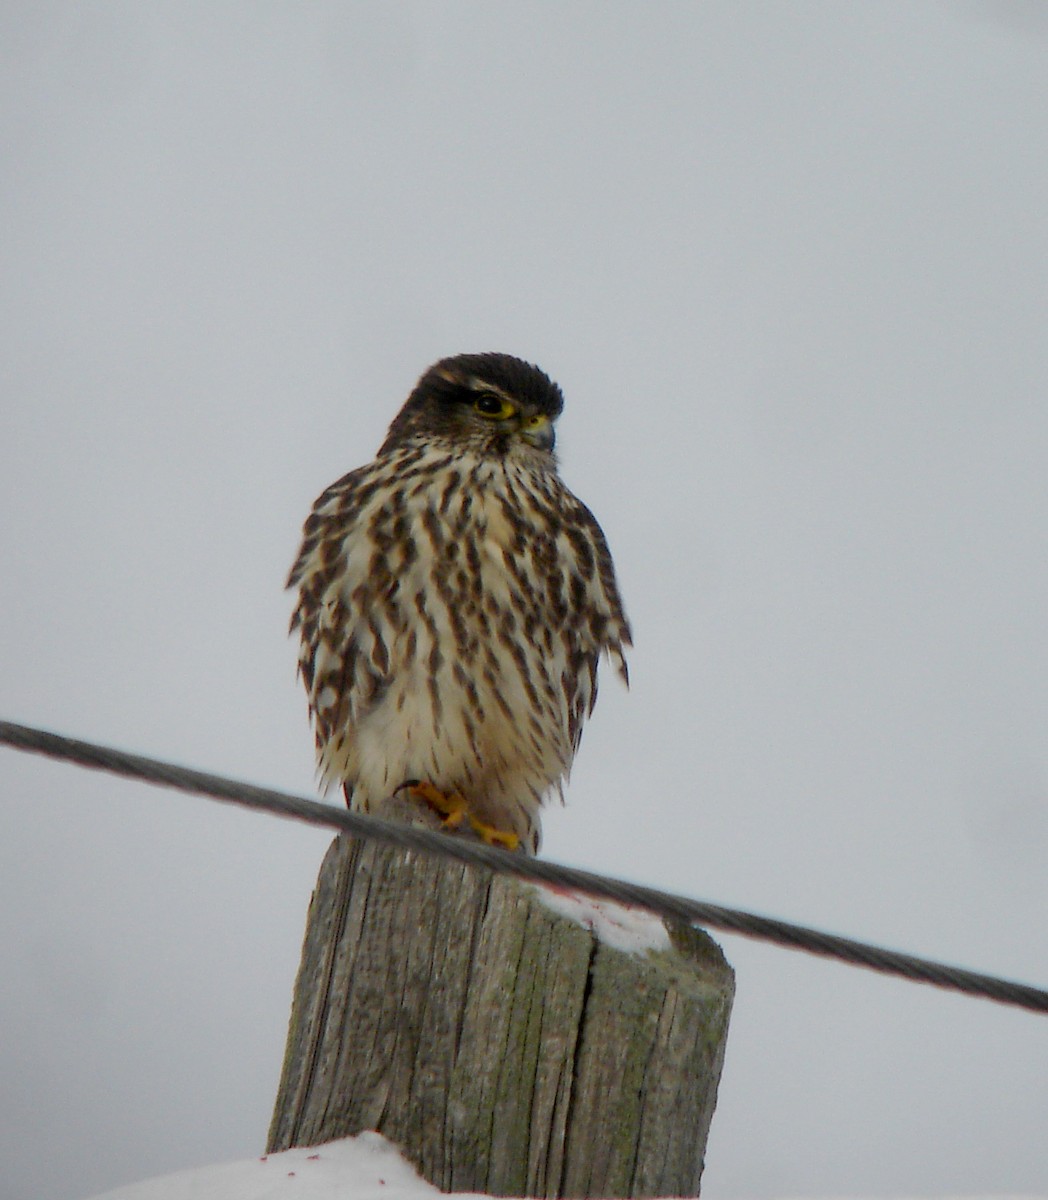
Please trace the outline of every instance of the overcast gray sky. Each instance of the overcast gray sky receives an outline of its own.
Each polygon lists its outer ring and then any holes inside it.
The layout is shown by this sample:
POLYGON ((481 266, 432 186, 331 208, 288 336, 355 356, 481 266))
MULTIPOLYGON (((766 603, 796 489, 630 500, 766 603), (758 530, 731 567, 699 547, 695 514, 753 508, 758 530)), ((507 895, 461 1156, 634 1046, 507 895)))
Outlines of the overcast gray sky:
MULTIPOLYGON (((125 3, 0 6, 0 370, 2 374, 0 715, 299 792, 313 789, 312 751, 281 586, 311 501, 330 481, 369 458, 418 374, 442 354, 499 349, 536 360, 563 385, 562 474, 604 524, 637 635, 628 695, 608 674, 562 809, 546 816, 546 856, 1044 985, 1048 982, 1048 151, 1048 9, 1041 3, 309 3, 125 3)), ((326 834, 0 751, 0 1154, 17 1182, 10 1200, 64 1200, 153 1173, 260 1152, 274 1096, 301 930, 326 834)), ((1048 1021, 726 937, 739 988, 703 1192, 709 1198, 1048 1191, 1048 1021)))

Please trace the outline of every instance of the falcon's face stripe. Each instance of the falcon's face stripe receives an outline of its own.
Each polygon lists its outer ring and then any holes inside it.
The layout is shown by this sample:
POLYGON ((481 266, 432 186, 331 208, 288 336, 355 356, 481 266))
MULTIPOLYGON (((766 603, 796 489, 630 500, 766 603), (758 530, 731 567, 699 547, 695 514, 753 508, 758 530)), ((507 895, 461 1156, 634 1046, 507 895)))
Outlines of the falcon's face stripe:
POLYGON ((292 626, 302 637, 300 671, 308 692, 323 783, 347 783, 355 807, 378 809, 406 779, 423 780, 443 793, 460 793, 477 822, 519 835, 526 849, 538 848, 540 801, 563 784, 596 696, 597 663, 602 651, 612 654, 624 675, 629 634, 604 537, 588 510, 561 484, 550 448, 561 393, 544 374, 517 359, 484 355, 445 360, 427 372, 395 420, 377 458, 332 486, 319 498, 304 530, 303 544, 288 583, 299 590, 292 626), (490 414, 476 407, 484 395, 491 396, 490 414))

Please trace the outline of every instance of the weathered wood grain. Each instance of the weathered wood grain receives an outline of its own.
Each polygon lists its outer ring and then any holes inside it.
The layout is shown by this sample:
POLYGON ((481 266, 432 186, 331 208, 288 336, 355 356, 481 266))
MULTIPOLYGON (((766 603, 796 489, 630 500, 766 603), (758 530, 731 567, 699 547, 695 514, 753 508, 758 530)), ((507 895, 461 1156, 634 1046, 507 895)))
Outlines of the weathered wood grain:
POLYGON ((293 1004, 285 1061, 269 1139, 269 1151, 319 1143, 374 1128, 399 1145, 427 1179, 443 1189, 523 1196, 696 1196, 722 1063, 734 977, 715 943, 699 930, 671 928, 672 948, 631 954, 601 943, 587 927, 548 908, 532 885, 446 860, 339 837, 325 858, 311 906, 293 1004))

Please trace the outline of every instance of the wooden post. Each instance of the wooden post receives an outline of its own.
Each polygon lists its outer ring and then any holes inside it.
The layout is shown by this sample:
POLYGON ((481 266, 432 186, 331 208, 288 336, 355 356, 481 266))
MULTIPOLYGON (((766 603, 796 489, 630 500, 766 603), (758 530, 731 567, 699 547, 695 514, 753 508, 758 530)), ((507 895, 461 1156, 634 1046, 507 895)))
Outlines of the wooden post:
POLYGON ((697 1196, 724 1051, 735 978, 715 942, 687 925, 668 930, 647 914, 578 898, 440 858, 340 836, 328 850, 312 900, 268 1150, 316 1144, 374 1128, 399 1145, 423 1176, 445 1191, 552 1197, 697 1196))

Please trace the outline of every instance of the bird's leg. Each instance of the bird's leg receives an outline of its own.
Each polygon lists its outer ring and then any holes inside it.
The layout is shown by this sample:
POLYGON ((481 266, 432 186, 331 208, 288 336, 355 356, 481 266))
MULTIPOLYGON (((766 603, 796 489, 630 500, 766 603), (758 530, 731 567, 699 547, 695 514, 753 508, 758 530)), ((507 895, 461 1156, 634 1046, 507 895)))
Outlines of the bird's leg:
POLYGON ((441 817, 445 829, 457 829, 466 818, 471 828, 485 844, 515 850, 519 847, 520 839, 516 833, 500 830, 482 821, 470 812, 465 798, 458 792, 444 793, 427 781, 409 781, 396 790, 405 790, 414 798, 426 804, 441 817))

